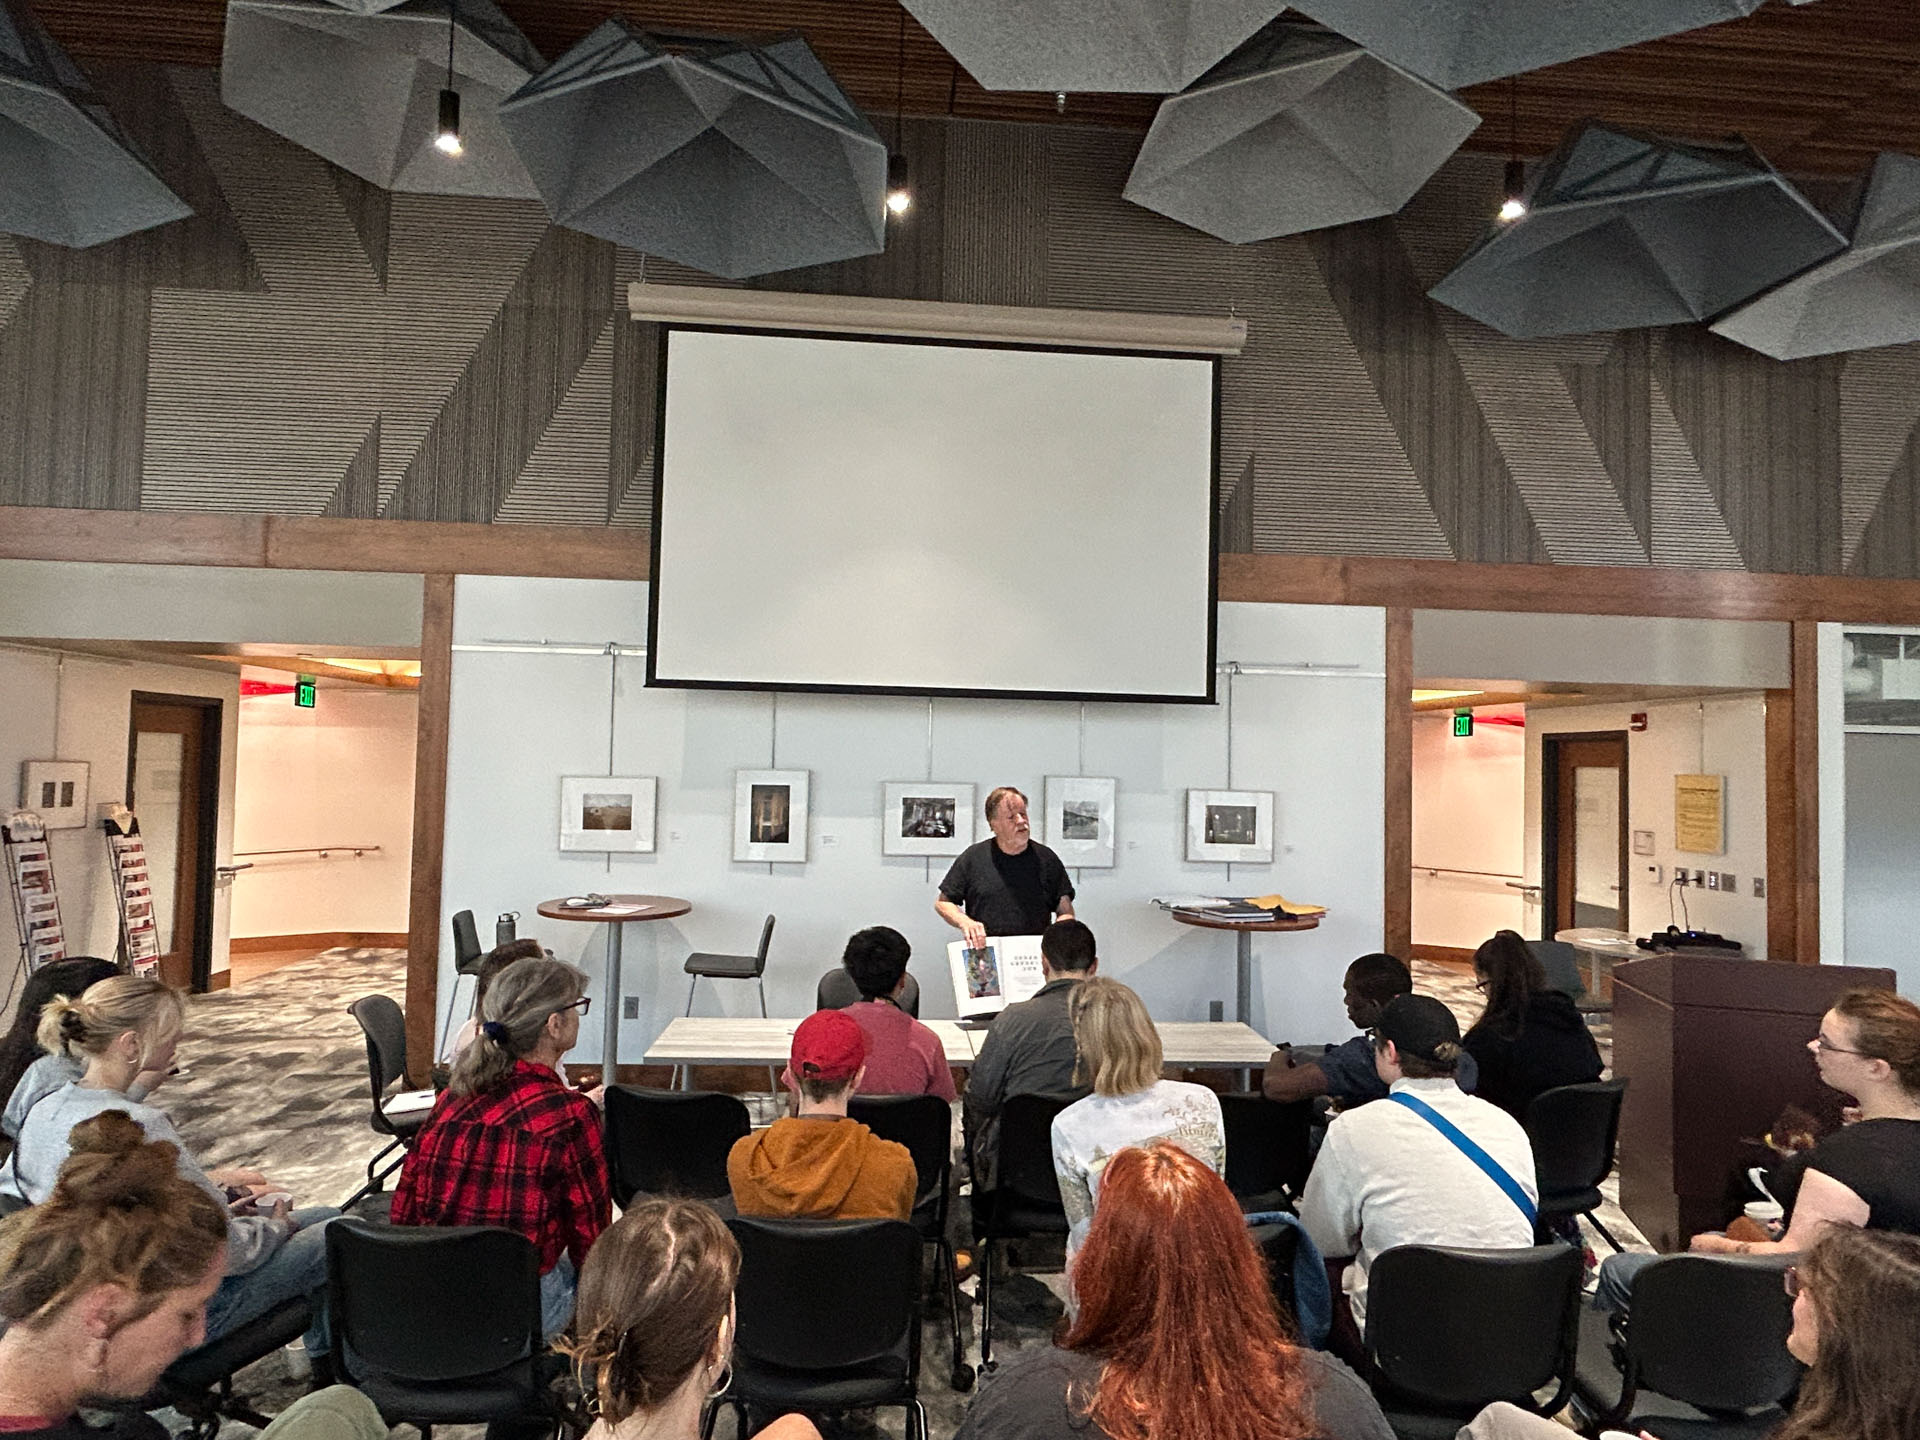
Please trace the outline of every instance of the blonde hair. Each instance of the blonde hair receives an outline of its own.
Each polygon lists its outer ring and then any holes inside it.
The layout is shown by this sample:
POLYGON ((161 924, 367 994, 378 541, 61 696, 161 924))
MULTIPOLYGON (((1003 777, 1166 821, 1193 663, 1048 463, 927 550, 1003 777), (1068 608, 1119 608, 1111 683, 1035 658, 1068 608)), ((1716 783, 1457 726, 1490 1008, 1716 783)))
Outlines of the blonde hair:
POLYGON ((508 1078, 516 1061, 531 1052, 544 1034, 548 1018, 584 996, 588 977, 579 968, 551 958, 530 958, 512 962, 495 977, 480 1007, 482 1026, 474 1042, 461 1051, 453 1069, 449 1087, 457 1097, 489 1092, 508 1078))
POLYGON ((1132 1094, 1149 1088, 1161 1078, 1163 1051, 1160 1039, 1143 1002, 1131 988, 1115 980, 1097 976, 1075 984, 1067 1004, 1077 1051, 1075 1081, 1091 1084, 1096 1094, 1111 1096, 1132 1094))
POLYGON ((143 1067, 167 1042, 178 1038, 184 1024, 184 1004, 179 993, 156 978, 118 974, 98 981, 77 997, 55 996, 44 1008, 35 1038, 47 1053, 96 1058, 104 1056, 116 1037, 130 1031, 139 1036, 139 1061, 143 1067))

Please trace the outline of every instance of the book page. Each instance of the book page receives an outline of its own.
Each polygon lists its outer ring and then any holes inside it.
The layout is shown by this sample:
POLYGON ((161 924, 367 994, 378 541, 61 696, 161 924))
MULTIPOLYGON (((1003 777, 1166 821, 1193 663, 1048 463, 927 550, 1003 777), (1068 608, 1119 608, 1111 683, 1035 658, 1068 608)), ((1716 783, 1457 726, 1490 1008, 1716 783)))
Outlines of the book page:
POLYGON ((1031 998, 1045 982, 1040 953, 1040 937, 1031 936, 989 937, 981 948, 969 949, 964 940, 951 942, 947 947, 957 1009, 962 1019, 995 1015, 1007 1005, 1031 998))

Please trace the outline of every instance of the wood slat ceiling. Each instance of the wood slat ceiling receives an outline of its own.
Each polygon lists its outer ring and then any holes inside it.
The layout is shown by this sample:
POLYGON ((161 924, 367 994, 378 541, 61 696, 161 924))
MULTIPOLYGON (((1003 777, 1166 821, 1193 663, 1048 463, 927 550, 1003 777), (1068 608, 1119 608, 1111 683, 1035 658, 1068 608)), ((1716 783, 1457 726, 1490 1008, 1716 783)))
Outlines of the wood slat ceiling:
MULTIPOLYGON (((1467 90, 1464 98, 1489 118, 1468 148, 1504 152, 1513 108, 1518 152, 1531 158, 1551 149, 1567 126, 1589 115, 1663 132, 1703 137, 1742 133, 1779 167, 1795 173, 1838 176, 1858 173, 1883 148, 1920 153, 1920 5, 1913 0, 1823 0, 1798 7, 1774 0, 1750 17, 1467 90)), ((551 60, 612 12, 643 26, 751 36, 800 29, 855 100, 877 118, 894 113, 902 11, 887 0, 499 0, 537 48, 551 60)), ((142 60, 208 66, 219 62, 224 0, 27 0, 51 32, 82 63, 142 60)), ((1158 101, 1150 96, 1074 95, 1059 115, 1051 96, 985 92, 909 17, 905 27, 904 111, 909 114, 1104 125, 1144 130, 1158 101)))

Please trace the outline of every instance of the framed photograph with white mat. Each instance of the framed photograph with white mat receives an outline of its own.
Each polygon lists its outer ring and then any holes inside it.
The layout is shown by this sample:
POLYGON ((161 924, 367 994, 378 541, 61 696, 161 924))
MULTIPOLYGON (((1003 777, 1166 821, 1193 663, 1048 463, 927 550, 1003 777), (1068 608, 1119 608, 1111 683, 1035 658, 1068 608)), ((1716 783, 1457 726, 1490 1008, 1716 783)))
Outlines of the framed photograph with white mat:
POLYGON ((810 771, 803 770, 736 770, 736 786, 733 860, 784 863, 805 863, 808 847, 810 771))
POLYGON ((1044 840, 1067 867, 1112 868, 1115 863, 1115 825, 1117 782, 1113 777, 1047 776, 1044 783, 1044 840))
POLYGON ((882 819, 882 854, 905 856, 956 856, 973 844, 975 832, 975 788, 974 784, 927 781, 885 782, 882 819))
POLYGON ((562 777, 561 784, 560 850, 623 853, 653 853, 655 849, 657 778, 649 777, 562 777))
POLYGON ((1274 845, 1274 792, 1188 789, 1187 793, 1187 861, 1242 863, 1271 863, 1274 845))
POLYGON ((85 762, 48 760, 22 762, 21 808, 38 815, 46 829, 83 827, 88 824, 89 763, 85 762))

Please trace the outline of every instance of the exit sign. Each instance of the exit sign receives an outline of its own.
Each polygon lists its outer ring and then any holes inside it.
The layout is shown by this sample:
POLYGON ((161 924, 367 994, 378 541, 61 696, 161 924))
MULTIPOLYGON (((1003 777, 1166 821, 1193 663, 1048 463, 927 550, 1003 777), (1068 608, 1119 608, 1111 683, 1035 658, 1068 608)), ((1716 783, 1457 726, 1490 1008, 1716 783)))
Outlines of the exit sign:
POLYGON ((1474 732, 1474 718, 1471 711, 1464 710, 1454 712, 1452 719, 1452 736, 1461 738, 1470 737, 1474 732))
POLYGON ((314 708, 316 703, 317 687, 313 677, 299 677, 294 690, 294 702, 297 707, 306 708, 314 708))

